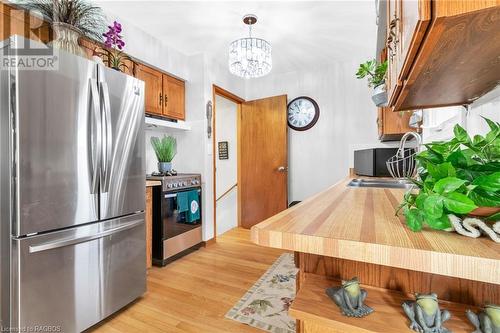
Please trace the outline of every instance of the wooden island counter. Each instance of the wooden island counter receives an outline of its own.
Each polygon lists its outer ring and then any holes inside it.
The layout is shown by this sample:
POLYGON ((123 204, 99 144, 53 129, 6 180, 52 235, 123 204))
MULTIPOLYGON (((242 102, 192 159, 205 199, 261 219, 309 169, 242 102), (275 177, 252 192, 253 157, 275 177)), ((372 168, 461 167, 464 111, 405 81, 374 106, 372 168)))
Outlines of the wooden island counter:
POLYGON ((394 213, 402 198, 405 191, 401 189, 347 187, 351 178, 347 178, 332 187, 252 227, 252 240, 259 245, 295 251, 296 265, 300 268, 297 280, 297 297, 289 312, 298 319, 298 332, 411 332, 401 306, 401 301, 412 297, 408 294, 437 292, 442 307, 452 311, 453 318, 444 325, 454 332, 472 332, 475 328, 465 319, 464 310, 489 303, 500 304, 500 245, 487 238, 474 239, 442 231, 426 230, 416 233, 408 229, 402 216, 397 217, 394 213), (358 276, 368 292, 367 304, 375 308, 375 313, 361 319, 343 317, 334 303, 329 300, 324 291, 326 287, 339 284, 340 279, 349 279, 358 276))

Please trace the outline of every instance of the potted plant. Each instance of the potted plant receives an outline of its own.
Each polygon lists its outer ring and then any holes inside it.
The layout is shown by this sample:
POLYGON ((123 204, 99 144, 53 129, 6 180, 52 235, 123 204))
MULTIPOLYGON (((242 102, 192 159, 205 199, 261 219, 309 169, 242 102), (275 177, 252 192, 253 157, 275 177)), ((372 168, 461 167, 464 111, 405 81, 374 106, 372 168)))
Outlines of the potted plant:
POLYGON ((168 172, 172 170, 172 161, 176 154, 176 140, 173 136, 165 136, 161 139, 157 137, 151 137, 151 143, 152 145, 158 160, 158 168, 159 172, 164 173, 168 172))
POLYGON ((86 57, 87 56, 83 48, 79 45, 78 40, 80 36, 85 36, 98 41, 102 40, 102 34, 106 26, 104 13, 101 8, 93 5, 89 2, 85 0, 25 0, 18 4, 31 11, 38 12, 44 16, 44 19, 51 23, 55 38, 49 44, 53 47, 65 50, 71 53, 86 57))
POLYGON ((125 46, 125 43, 121 34, 122 28, 121 24, 116 21, 114 21, 112 26, 108 26, 108 31, 102 35, 105 37, 105 46, 104 53, 98 54, 106 60, 107 66, 112 68, 118 71, 123 71, 129 67, 123 62, 131 59, 122 51, 125 46))
POLYGON ((452 214, 460 218, 471 216, 479 217, 486 221, 500 221, 500 123, 484 118, 491 130, 484 136, 475 135, 472 139, 460 125, 455 126, 453 139, 443 142, 435 142, 424 145, 427 149, 416 156, 418 167, 418 179, 413 181, 417 189, 406 193, 399 209, 403 210, 408 227, 414 231, 420 231, 425 224, 433 229, 443 230, 451 227, 448 215, 452 214))
POLYGON ((385 77, 387 70, 387 60, 379 64, 374 60, 369 60, 359 66, 356 76, 359 80, 367 77, 368 81, 368 86, 373 88, 372 99, 377 107, 382 106, 386 106, 388 99, 385 84, 385 77))

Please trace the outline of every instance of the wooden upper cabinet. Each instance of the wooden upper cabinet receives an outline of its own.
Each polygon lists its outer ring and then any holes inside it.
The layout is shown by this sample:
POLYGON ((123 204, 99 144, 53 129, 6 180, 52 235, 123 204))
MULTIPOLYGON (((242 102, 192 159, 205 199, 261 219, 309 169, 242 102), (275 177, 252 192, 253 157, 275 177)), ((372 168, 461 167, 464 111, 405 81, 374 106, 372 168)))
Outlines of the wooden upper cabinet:
POLYGON ((469 104, 482 95, 497 86, 500 79, 500 62, 498 58, 500 51, 500 40, 497 35, 500 30, 500 0, 483 0, 479 1, 461 0, 419 0, 415 1, 397 0, 389 0, 387 16, 388 25, 387 46, 392 48, 394 59, 390 59, 390 50, 388 50, 389 64, 387 78, 387 87, 389 98, 389 105, 395 111, 444 106, 469 104), (396 28, 391 39, 391 28, 396 18, 396 28))
POLYGON ((394 104, 399 96, 404 81, 412 65, 419 47, 423 39, 431 18, 431 5, 430 0, 417 0, 413 1, 395 0, 389 0, 387 4, 387 45, 388 53, 388 77, 387 82, 389 101, 390 106, 394 104))
POLYGON ((397 76, 400 81, 403 81, 409 71, 429 25, 431 18, 431 0, 426 0, 410 1, 398 0, 398 4, 397 13, 395 18, 397 22, 397 36, 396 47, 398 58, 397 76))
POLYGON ((382 141, 387 141, 400 140, 405 133, 412 131, 416 131, 416 129, 409 126, 409 122, 412 112, 394 112, 389 108, 378 108, 378 117, 377 121, 378 127, 379 139, 382 141))
POLYGON ((163 116, 163 102, 162 79, 162 73, 156 70, 142 64, 138 64, 136 71, 136 77, 141 80, 145 82, 145 112, 149 114, 163 116))
POLYGON ((185 86, 184 81, 178 79, 163 73, 157 70, 142 64, 136 64, 136 77, 144 81, 145 83, 145 103, 146 107, 145 112, 152 115, 165 117, 170 119, 185 120, 185 86))
POLYGON ((36 41, 40 41, 46 43, 51 40, 51 30, 49 24, 39 17, 31 16, 24 10, 15 8, 0 1, 0 40, 4 40, 13 35, 19 35, 36 41))
POLYGON ((399 58, 396 49, 398 37, 397 34, 397 7, 399 0, 389 0, 387 3, 387 29, 386 44, 387 54, 388 70, 386 80, 386 86, 389 99, 389 103, 393 103, 401 88, 401 85, 398 81, 398 64, 397 62, 399 58))
POLYGON ((163 110, 163 115, 168 118, 181 120, 185 120, 185 85, 184 81, 175 78, 164 74, 163 77, 163 99, 164 103, 163 110))
MULTIPOLYGON (((179 120, 185 120, 185 82, 163 73, 160 71, 143 64, 137 63, 132 60, 123 60, 127 68, 121 70, 127 74, 136 77, 145 82, 145 113, 152 115, 179 120)), ((0 40, 4 40, 13 35, 20 35, 28 38, 46 43, 52 39, 52 31, 49 24, 39 17, 32 16, 26 11, 0 2, 0 40)), ((89 59, 94 55, 94 50, 101 54, 105 53, 104 44, 97 42, 85 37, 79 37, 79 43, 84 49, 89 59)), ((104 63, 106 63, 106 57, 102 56, 104 63)))

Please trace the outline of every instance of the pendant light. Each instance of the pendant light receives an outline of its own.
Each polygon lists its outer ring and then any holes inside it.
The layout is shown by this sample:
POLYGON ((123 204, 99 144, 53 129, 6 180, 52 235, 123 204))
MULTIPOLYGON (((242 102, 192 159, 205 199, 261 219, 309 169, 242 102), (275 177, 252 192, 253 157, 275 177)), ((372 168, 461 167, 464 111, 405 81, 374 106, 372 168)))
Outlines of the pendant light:
POLYGON ((232 74, 244 78, 258 78, 266 75, 272 70, 272 51, 270 43, 263 39, 252 37, 252 27, 257 21, 257 17, 251 14, 243 16, 243 21, 249 28, 249 37, 241 38, 234 41, 230 44, 229 51, 229 69, 232 74))

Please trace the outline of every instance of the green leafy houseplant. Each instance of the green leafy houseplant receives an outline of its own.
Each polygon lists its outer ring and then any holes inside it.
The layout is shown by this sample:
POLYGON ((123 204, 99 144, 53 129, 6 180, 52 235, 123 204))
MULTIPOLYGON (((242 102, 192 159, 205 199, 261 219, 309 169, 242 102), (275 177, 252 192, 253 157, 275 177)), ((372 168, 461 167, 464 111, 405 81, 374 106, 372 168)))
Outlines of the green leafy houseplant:
POLYGON ((162 139, 155 137, 151 137, 151 142, 159 163, 170 163, 176 155, 176 140, 174 137, 165 135, 162 139))
POLYGON ((367 77, 368 81, 368 87, 377 87, 385 82, 385 77, 387 70, 387 60, 379 64, 374 60, 369 60, 364 63, 360 64, 356 76, 359 80, 367 77))
MULTIPOLYGON (((484 136, 475 135, 472 139, 460 125, 455 126, 453 139, 445 142, 435 142, 424 145, 427 149, 416 156, 418 167, 419 180, 412 180, 418 189, 406 193, 403 202, 398 210, 403 209, 408 227, 414 231, 420 231, 425 224, 433 229, 441 230, 451 228, 448 214, 453 214, 460 217, 470 214, 475 216, 475 210, 480 207, 500 207, 500 123, 484 118, 491 130, 484 136)), ((491 221, 500 220, 500 213, 493 213, 485 218, 491 221)))

